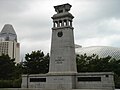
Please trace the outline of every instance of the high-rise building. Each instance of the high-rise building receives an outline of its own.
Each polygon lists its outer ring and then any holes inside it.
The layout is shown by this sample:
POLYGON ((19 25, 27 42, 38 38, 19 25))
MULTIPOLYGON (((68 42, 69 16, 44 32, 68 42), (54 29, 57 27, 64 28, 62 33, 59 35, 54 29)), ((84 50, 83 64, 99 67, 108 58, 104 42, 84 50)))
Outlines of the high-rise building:
POLYGON ((4 54, 8 54, 11 59, 15 59, 15 62, 18 63, 20 62, 20 45, 17 41, 17 36, 15 31, 12 25, 8 24, 5 24, 1 32, 0 33, 0 55, 4 54))

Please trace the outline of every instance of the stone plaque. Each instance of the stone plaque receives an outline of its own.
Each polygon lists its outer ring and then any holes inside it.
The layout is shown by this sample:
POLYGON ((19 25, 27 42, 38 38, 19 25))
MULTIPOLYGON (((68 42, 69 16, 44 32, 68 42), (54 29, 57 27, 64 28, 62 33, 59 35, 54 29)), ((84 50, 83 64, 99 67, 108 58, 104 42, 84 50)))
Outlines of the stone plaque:
POLYGON ((64 60, 62 57, 58 57, 57 59, 56 57, 55 64, 61 64, 65 61, 64 60))

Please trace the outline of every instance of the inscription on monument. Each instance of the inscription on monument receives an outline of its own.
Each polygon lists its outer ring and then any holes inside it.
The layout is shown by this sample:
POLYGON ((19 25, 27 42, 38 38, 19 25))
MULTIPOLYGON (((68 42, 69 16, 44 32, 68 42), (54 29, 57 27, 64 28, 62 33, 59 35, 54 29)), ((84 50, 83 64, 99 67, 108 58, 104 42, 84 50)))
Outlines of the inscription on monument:
POLYGON ((65 60, 61 57, 57 57, 59 58, 56 58, 55 63, 58 64, 62 64, 64 61, 65 60))
POLYGON ((55 81, 59 81, 64 80, 63 78, 54 78, 55 81))
POLYGON ((39 88, 45 88, 45 84, 39 84, 41 83, 35 85, 39 88))

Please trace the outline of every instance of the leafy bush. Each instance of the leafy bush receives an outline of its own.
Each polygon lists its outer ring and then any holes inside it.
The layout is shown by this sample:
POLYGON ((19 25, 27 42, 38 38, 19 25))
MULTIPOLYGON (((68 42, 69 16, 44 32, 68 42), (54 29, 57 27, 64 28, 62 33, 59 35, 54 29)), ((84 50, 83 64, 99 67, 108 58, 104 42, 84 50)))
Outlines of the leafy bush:
POLYGON ((22 82, 21 77, 20 79, 10 80, 0 80, 0 88, 20 88, 21 86, 21 80, 22 82))
POLYGON ((8 88, 12 87, 12 85, 13 81, 11 80, 0 80, 0 88, 8 88))

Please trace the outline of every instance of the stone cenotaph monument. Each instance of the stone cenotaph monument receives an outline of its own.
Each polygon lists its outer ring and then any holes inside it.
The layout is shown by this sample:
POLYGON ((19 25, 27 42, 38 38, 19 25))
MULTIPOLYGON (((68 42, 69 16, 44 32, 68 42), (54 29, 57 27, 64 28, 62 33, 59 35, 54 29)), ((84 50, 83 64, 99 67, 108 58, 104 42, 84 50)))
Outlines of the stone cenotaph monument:
POLYGON ((52 35, 51 48, 50 57, 49 72, 46 74, 36 74, 26 75, 22 75, 22 88, 33 88, 33 90, 37 89, 36 88, 40 90, 49 90, 47 89, 56 90, 60 89, 65 90, 70 90, 74 89, 81 90, 114 90, 114 86, 113 73, 111 72, 101 72, 77 73, 76 62, 75 48, 74 39, 73 28, 72 24, 74 16, 68 11, 70 11, 71 5, 67 3, 68 4, 57 5, 59 6, 54 6, 55 10, 57 13, 53 15, 52 19, 53 19, 52 35))
POLYGON ((53 19, 52 37, 51 48, 51 53, 50 64, 49 71, 48 75, 49 75, 48 79, 48 83, 49 87, 58 88, 75 88, 75 80, 76 82, 75 76, 77 72, 76 65, 75 49, 74 40, 73 30, 72 23, 72 19, 74 18, 71 13, 69 13, 71 6, 70 4, 65 4, 63 5, 55 6, 55 12, 56 10, 57 14, 53 15, 52 19, 53 19))

